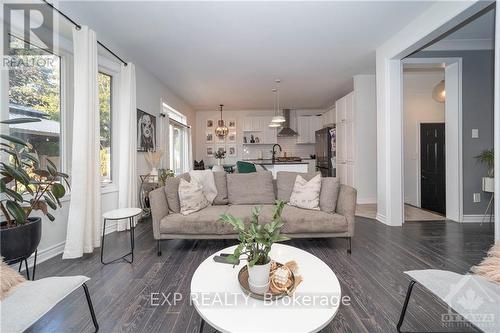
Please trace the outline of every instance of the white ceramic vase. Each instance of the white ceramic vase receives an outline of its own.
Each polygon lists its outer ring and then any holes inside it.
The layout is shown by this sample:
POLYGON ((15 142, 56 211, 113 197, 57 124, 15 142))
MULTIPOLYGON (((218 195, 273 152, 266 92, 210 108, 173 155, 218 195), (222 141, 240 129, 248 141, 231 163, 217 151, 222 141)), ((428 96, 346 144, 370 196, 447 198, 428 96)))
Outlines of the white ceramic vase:
POLYGON ((153 167, 150 173, 151 176, 158 176, 158 172, 157 168, 153 167))
POLYGON ((249 280, 249 286, 251 291, 257 293, 262 294, 268 291, 269 283, 269 276, 270 272, 271 262, 263 265, 253 265, 252 267, 248 266, 249 280))

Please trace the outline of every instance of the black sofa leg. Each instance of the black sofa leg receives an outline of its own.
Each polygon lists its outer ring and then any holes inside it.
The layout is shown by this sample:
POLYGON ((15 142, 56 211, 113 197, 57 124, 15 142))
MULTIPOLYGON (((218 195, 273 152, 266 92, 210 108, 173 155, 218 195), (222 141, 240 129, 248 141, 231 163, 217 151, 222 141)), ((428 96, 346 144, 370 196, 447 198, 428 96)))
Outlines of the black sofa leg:
POLYGON ((403 323, 404 319, 406 313, 412 290, 416 282, 417 281, 412 280, 409 285, 407 291, 405 300, 403 306, 400 316, 397 326, 397 332, 401 333, 401 327, 403 323))
POLYGON ((351 245, 351 237, 347 237, 347 243, 348 241, 347 248, 347 253, 350 254, 352 253, 351 248, 352 250, 351 245))
POLYGON ((99 327, 94 310, 91 299, 89 291, 87 286, 85 283, 81 286, 83 286, 85 294, 90 312, 92 318, 93 324, 95 328, 95 332, 97 332, 99 331, 99 327))
POLYGON ((160 256, 162 255, 161 248, 161 241, 159 240, 157 240, 157 255, 160 256))

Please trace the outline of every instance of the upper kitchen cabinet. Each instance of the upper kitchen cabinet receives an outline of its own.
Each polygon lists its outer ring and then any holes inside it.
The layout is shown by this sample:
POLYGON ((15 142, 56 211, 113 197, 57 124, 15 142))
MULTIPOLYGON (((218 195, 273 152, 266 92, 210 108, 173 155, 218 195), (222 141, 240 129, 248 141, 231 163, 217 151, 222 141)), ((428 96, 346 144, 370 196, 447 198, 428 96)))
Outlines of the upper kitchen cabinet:
MULTIPOLYGON (((256 116, 252 117, 245 117, 243 120, 243 135, 249 138, 252 134, 255 138, 259 138, 259 144, 273 144, 277 143, 277 132, 276 128, 270 128, 268 125, 272 119, 272 117, 262 116, 256 116)), ((252 144, 248 142, 247 144, 252 144)))
POLYGON ((315 132, 323 127, 323 121, 321 115, 301 115, 297 117, 297 134, 298 132, 297 140, 297 144, 315 144, 315 132))
POLYGON ((245 117, 243 123, 243 131, 262 131, 263 129, 263 124, 262 117, 245 117))
POLYGON ((337 174, 341 183, 355 187, 358 192, 358 203, 376 203, 376 182, 377 176, 376 172, 377 160, 376 153, 377 149, 376 116, 376 84, 374 75, 355 75, 354 80, 354 91, 336 101, 337 157, 337 174))

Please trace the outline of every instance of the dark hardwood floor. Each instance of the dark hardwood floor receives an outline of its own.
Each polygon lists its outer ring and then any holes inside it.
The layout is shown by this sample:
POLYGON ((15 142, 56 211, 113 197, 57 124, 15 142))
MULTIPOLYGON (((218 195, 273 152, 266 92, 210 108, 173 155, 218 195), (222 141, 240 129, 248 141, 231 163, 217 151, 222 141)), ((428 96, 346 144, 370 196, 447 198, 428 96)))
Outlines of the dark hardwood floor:
MULTIPOLYGON (((286 243, 311 252, 329 265, 340 280, 343 295, 351 296, 351 305, 341 307, 331 324, 325 328, 323 332, 394 332, 409 280, 402 272, 407 270, 434 268, 464 273, 474 264, 479 262, 493 242, 493 230, 489 224, 459 224, 452 222, 408 222, 402 227, 389 227, 370 219, 357 218, 356 229, 352 244, 352 255, 346 254, 346 241, 342 239, 327 239, 295 240, 286 243)), ((50 276, 85 275, 91 278, 88 284, 91 293, 101 332, 197 332, 201 319, 188 301, 191 276, 199 263, 211 254, 234 243, 234 241, 206 240, 171 240, 162 242, 163 255, 158 258, 149 221, 143 221, 136 227, 136 241, 135 260, 133 264, 119 263, 103 266, 100 262, 98 248, 94 254, 77 260, 63 260, 58 256, 40 264, 37 268, 37 279, 50 276), (184 300, 175 306, 150 306, 150 292, 181 292, 184 300)), ((77 290, 54 308, 27 331, 31 332, 92 332, 93 328, 83 290, 77 290)), ((440 315, 447 310, 440 302, 418 287, 414 292, 403 329, 413 331, 442 331, 440 315)), ((129 239, 127 233, 113 233, 106 239, 108 256, 116 256, 127 249, 129 239)))

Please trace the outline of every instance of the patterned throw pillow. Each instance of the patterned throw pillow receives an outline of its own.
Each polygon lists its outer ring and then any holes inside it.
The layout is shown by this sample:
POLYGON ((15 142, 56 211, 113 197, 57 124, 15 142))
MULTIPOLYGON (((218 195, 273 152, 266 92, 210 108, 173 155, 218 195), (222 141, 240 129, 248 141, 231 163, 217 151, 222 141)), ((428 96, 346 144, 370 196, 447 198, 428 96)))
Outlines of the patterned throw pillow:
POLYGON ((203 189, 201 184, 196 181, 193 177, 190 182, 187 181, 182 178, 181 177, 179 185, 180 213, 183 215, 187 215, 198 211, 210 205, 209 201, 208 201, 203 193, 203 189))
POLYGON ((321 187, 321 176, 322 175, 318 174, 309 181, 306 181, 302 176, 298 175, 296 178, 292 193, 290 197, 289 205, 301 208, 315 210, 319 210, 319 202, 321 187))

